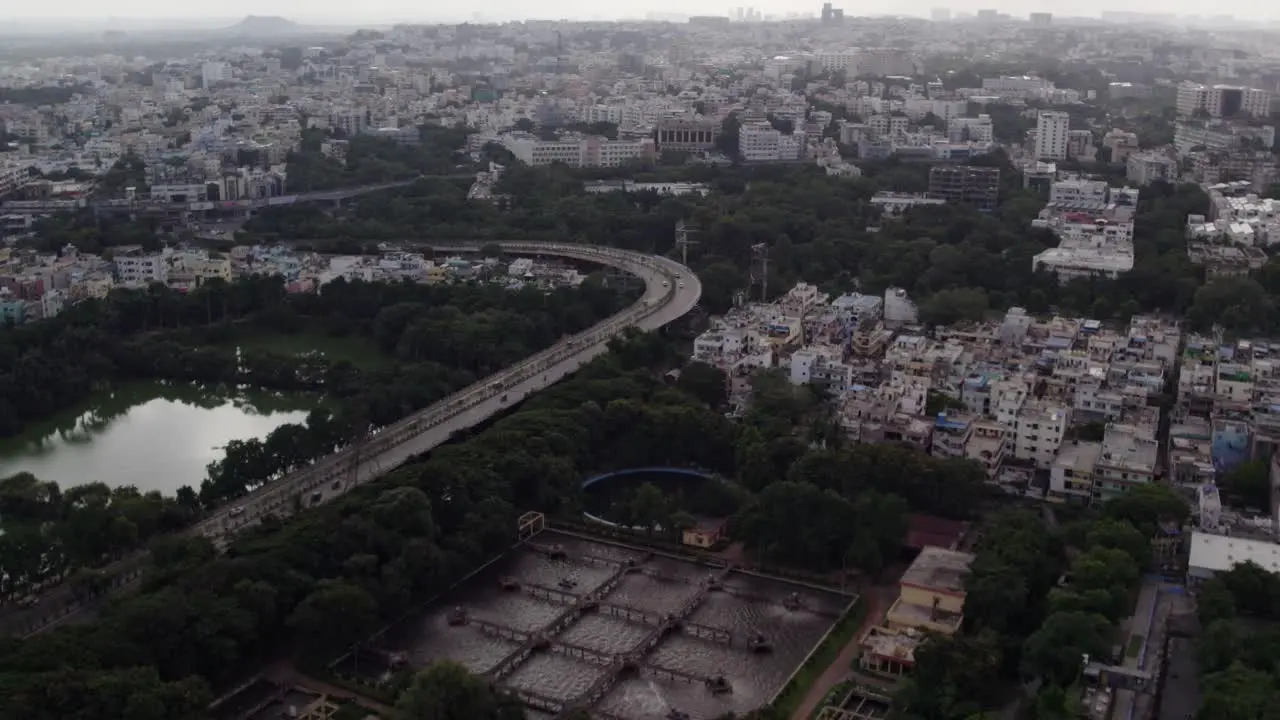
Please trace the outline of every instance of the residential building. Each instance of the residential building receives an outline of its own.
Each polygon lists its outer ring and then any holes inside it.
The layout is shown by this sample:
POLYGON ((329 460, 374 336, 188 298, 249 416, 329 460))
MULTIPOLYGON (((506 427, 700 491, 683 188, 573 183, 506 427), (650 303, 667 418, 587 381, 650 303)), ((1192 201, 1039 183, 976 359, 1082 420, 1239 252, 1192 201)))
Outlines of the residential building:
POLYGON ((1125 161, 1126 167, 1126 180, 1140 186, 1144 186, 1156 181, 1173 182, 1177 180, 1178 174, 1178 164, 1176 159, 1161 151, 1141 151, 1128 154, 1125 161))
POLYGON ((1128 132, 1113 128, 1104 135, 1102 142, 1102 147, 1110 151, 1110 164, 1124 164, 1130 155, 1140 151, 1140 144, 1136 133, 1128 132))
POLYGON ((201 68, 201 86, 205 89, 210 89, 214 84, 229 79, 229 69, 226 62, 204 62, 201 68))
POLYGON ((1035 159, 1040 160, 1064 160, 1068 158, 1068 145, 1070 125, 1070 119, 1067 113, 1059 111, 1040 111, 1037 116, 1037 122, 1035 146, 1035 159))
POLYGON ((844 392, 852 383, 852 367, 843 361, 843 353, 840 348, 810 346, 798 350, 790 356, 790 380, 794 385, 811 384, 837 393, 844 392))
POLYGON ((617 167, 630 162, 651 162, 655 157, 655 145, 651 137, 634 140, 610 140, 601 136, 569 135, 552 140, 543 140, 531 134, 514 132, 501 136, 503 145, 519 160, 527 165, 536 166, 562 163, 571 167, 617 167))
POLYGON ((990 116, 986 114, 981 114, 976 117, 953 117, 947 122, 948 140, 955 143, 967 142, 990 143, 994 142, 994 129, 990 116))
POLYGON ((1102 503, 1126 493, 1134 487, 1153 483, 1158 456, 1158 443, 1155 438, 1154 428, 1120 424, 1108 424, 1101 446, 1101 454, 1095 467, 1094 502, 1102 503))
POLYGON ((1109 188, 1106 180, 1093 180, 1076 177, 1053 181, 1051 186, 1048 200, 1049 204, 1060 203, 1071 206, 1092 205, 1103 207, 1108 202, 1109 194, 1109 188))
POLYGON ((1070 423, 1070 409, 1064 405, 1041 400, 1025 402, 1018 411, 1013 426, 1015 432, 1014 445, 1014 458, 1033 462, 1038 468, 1046 469, 1050 468, 1065 437, 1070 423))
POLYGON ((927 633, 954 635, 962 625, 966 595, 965 582, 974 558, 973 554, 932 546, 925 546, 901 579, 899 596, 886 614, 884 625, 873 628, 861 641, 859 662, 862 669, 868 672, 895 677, 909 673, 914 665, 914 652, 927 633))
POLYGON ((739 130, 739 155, 744 162, 793 162, 803 160, 806 145, 804 132, 798 130, 790 134, 786 134, 776 129, 767 121, 743 122, 739 130))
POLYGON ((924 548, 904 574, 899 584, 900 594, 886 615, 886 624, 897 629, 911 629, 934 632, 950 635, 958 631, 962 623, 966 593, 964 585, 974 556, 969 553, 929 546, 924 548))
POLYGON ((32 182, 32 177, 29 163, 9 160, 0 154, 0 201, 22 189, 32 182))
POLYGON ((1102 453, 1102 443, 1073 441, 1072 443, 1063 445, 1054 459, 1050 469, 1050 483, 1046 499, 1055 502, 1067 502, 1089 505, 1093 502, 1095 468, 1102 453))
POLYGON ((1184 116, 1192 116, 1202 113, 1215 118, 1248 115, 1256 117, 1266 117, 1270 116, 1271 92, 1262 89, 1228 85, 1206 85, 1185 80, 1177 87, 1176 106, 1178 114, 1184 116))
POLYGON ((153 283, 167 283, 169 265, 161 254, 146 254, 138 252, 114 257, 117 279, 120 284, 127 287, 137 287, 149 285, 153 283))

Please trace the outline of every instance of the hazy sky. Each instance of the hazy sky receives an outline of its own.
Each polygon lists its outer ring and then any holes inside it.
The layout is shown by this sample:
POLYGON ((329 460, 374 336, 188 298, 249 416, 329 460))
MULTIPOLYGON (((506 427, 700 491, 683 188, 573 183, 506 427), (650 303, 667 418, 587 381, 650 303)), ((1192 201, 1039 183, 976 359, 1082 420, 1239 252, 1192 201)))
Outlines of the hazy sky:
MULTIPOLYGON (((680 0, 616 0, 604 4, 596 0, 550 0, 538 4, 519 0, 494 0, 472 3, 448 3, 435 0, 367 0, 357 3, 305 0, 225 0, 213 6, 201 3, 174 3, 163 0, 118 0, 105 4, 98 0, 62 0, 54 4, 3 0, 6 19, 35 19, 76 18, 84 20, 110 17, 157 20, 161 18, 231 19, 249 14, 282 16, 299 21, 381 24, 394 21, 471 20, 473 13, 480 13, 488 20, 539 18, 616 19, 622 17, 640 18, 649 12, 693 13, 728 15, 732 7, 751 6, 767 14, 819 11, 822 0, 805 0, 804 4, 782 0, 738 0, 692 3, 680 0)), ((1280 3, 1251 0, 1224 5, 1210 5, 1194 0, 1083 0, 1070 6, 1070 15, 1096 17, 1101 10, 1130 10, 1189 14, 1232 13, 1239 18, 1280 16, 1280 3)), ((989 7, 1020 16, 1033 11, 1063 11, 1062 3, 1051 0, 994 0, 987 2, 972 0, 959 4, 936 0, 834 0, 835 7, 843 7, 847 15, 901 13, 925 16, 932 7, 950 7, 955 13, 989 7)))

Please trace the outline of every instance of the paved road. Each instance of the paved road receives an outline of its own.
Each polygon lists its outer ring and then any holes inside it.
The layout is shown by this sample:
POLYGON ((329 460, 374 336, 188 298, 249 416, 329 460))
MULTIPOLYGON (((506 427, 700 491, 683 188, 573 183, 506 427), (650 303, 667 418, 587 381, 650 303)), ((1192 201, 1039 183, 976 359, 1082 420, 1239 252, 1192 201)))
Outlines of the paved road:
MULTIPOLYGON (((360 450, 346 449, 286 478, 276 480, 231 507, 220 509, 198 525, 196 530, 223 545, 238 532, 255 525, 268 515, 282 517, 292 514, 299 496, 305 504, 317 491, 324 502, 393 469, 414 455, 424 453, 447 441, 454 433, 477 425, 512 404, 552 384, 607 351, 608 341, 632 325, 651 331, 684 315, 697 304, 702 286, 692 272, 673 260, 610 248, 556 243, 502 242, 503 247, 512 253, 549 255, 603 263, 633 273, 646 283, 643 297, 627 309, 585 331, 450 396, 372 436, 360 450)), ((439 252, 475 251, 477 244, 436 246, 439 252)))
MULTIPOLYGON (((260 209, 265 207, 310 202, 335 202, 365 194, 408 186, 421 179, 460 179, 475 178, 476 172, 432 175, 424 175, 408 180, 332 190, 296 193, 270 198, 258 198, 230 201, 211 201, 213 208, 196 208, 197 202, 154 202, 147 200, 106 199, 88 203, 92 207, 104 210, 122 211, 128 209, 153 210, 173 210, 234 209, 239 210, 260 209)), ((50 201, 43 202, 9 201, 0 205, 8 213, 42 212, 71 209, 66 202, 50 201)))
POLYGON ((1125 656, 1123 664, 1126 668, 1152 672, 1153 678, 1151 686, 1146 691, 1133 691, 1120 688, 1116 692, 1112 717, 1116 720, 1150 720, 1156 709, 1154 693, 1159 684, 1158 677, 1163 668, 1164 641, 1167 630, 1168 617, 1176 609, 1185 610, 1186 598, 1181 588, 1167 583, 1156 576, 1146 576, 1143 581, 1135 611, 1129 623, 1129 636, 1143 635, 1143 642, 1140 652, 1130 658, 1128 654, 1128 637, 1122 646, 1125 656))
POLYGON ((868 604, 867 614, 861 626, 835 659, 823 672, 810 688, 804 700, 791 715, 791 720, 808 720, 834 687, 853 675, 851 667, 858 655, 861 641, 871 628, 880 624, 892 603, 897 591, 897 587, 872 587, 864 596, 868 604))
MULTIPOLYGON (((475 426, 508 406, 550 385, 606 351, 608 341, 630 326, 652 331, 684 315, 695 306, 701 295, 700 282, 688 268, 666 258, 608 248, 552 243, 503 242, 503 246, 513 253, 549 255, 593 261, 636 273, 646 284, 645 294, 637 303, 591 328, 451 396, 379 432, 362 448, 359 468, 353 471, 354 453, 348 449, 261 488, 234 505, 217 510, 190 531, 208 536, 222 548, 239 532, 258 524, 267 514, 282 517, 292 514, 297 495, 307 504, 312 493, 320 492, 325 502, 396 467, 409 458, 445 443, 454 432, 475 426)), ((37 607, 6 612, 0 620, 0 635, 32 635, 62 624, 77 622, 102 603, 75 604, 67 584, 46 593, 37 607)), ((139 553, 118 564, 131 573, 143 565, 145 553, 139 553)), ((453 244, 436 248, 445 252, 475 250, 479 245, 453 244)), ((117 590, 127 591, 136 585, 127 583, 117 590)))
POLYGON ((140 552, 98 570, 106 577, 112 578, 114 584, 103 596, 85 601, 76 597, 69 581, 65 581, 45 591, 38 596, 36 604, 27 607, 7 606, 0 608, 0 636, 14 636, 25 637, 57 626, 81 622, 88 614, 86 610, 96 609, 104 604, 107 596, 129 591, 137 587, 146 556, 140 552))

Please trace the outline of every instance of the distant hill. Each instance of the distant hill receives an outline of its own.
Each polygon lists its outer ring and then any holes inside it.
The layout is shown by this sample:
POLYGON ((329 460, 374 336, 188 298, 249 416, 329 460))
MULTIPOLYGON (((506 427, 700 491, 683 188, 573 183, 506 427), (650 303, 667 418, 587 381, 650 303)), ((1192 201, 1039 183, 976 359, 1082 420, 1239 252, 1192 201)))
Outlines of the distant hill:
POLYGON ((303 26, 280 16, 261 16, 249 15, 238 23, 226 29, 226 33, 239 36, 265 36, 287 34, 292 34, 304 30, 303 26))

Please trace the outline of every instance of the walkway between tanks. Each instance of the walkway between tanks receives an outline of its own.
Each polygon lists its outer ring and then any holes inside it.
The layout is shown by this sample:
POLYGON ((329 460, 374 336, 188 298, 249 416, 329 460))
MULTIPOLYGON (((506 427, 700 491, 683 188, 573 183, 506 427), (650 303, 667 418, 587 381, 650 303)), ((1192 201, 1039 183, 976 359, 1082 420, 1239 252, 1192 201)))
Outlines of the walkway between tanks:
POLYGON ((897 592, 897 586, 876 586, 863 595, 869 603, 865 619, 855 634, 841 651, 838 656, 823 672, 811 687, 803 702, 791 715, 791 720, 808 720, 818 708, 833 688, 851 676, 851 665, 857 657, 861 641, 871 628, 881 623, 897 592))

